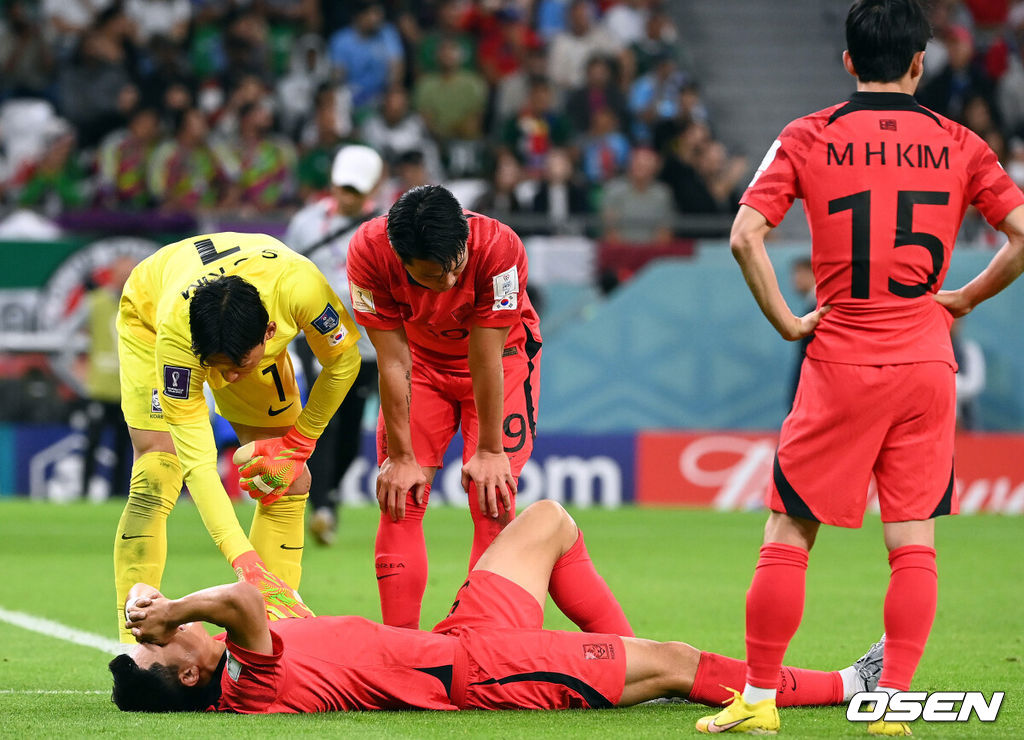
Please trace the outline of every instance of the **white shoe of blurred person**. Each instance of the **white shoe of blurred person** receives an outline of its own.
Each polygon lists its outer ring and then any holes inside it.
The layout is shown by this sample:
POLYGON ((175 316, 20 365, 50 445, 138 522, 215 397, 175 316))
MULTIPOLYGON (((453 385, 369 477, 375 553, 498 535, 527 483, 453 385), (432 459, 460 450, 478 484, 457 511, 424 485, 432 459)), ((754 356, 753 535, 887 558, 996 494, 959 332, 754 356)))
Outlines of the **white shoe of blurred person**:
POLYGON ((337 529, 337 520, 334 511, 328 507, 321 507, 316 509, 310 520, 309 529, 316 542, 320 545, 325 546, 331 546, 335 540, 337 529))

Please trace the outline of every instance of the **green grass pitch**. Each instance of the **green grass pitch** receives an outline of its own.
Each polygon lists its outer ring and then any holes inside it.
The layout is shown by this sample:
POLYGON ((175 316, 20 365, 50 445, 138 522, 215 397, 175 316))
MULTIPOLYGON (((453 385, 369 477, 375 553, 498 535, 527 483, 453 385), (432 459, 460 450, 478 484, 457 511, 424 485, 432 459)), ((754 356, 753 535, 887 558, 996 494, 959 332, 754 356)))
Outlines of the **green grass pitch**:
MULTIPOLYGON (((696 737, 693 722, 707 710, 697 705, 681 704, 586 712, 354 713, 316 716, 122 715, 109 703, 108 655, 0 621, 0 736, 13 737, 282 737, 347 735, 381 737, 696 737)), ((573 510, 597 565, 619 597, 639 636, 686 641, 705 649, 743 657, 743 601, 757 553, 764 515, 627 508, 619 510, 573 510)), ((914 723, 919 737, 1024 737, 1024 610, 1020 595, 1024 572, 1024 519, 984 516, 942 519, 938 526, 940 587, 938 617, 915 683, 918 690, 1006 691, 998 722, 943 725, 914 723)), ((0 608, 31 614, 114 639, 111 544, 121 504, 61 506, 0 499, 0 608)), ((787 655, 787 663, 828 670, 850 664, 881 633, 881 608, 888 572, 878 519, 870 517, 861 531, 823 530, 811 559, 804 622, 787 655)), ((302 594, 318 613, 379 615, 371 554, 377 512, 364 508, 343 510, 339 543, 325 550, 307 543, 302 594)), ((168 564, 162 589, 171 596, 231 579, 232 573, 210 541, 191 502, 183 501, 170 518, 168 564)), ((468 511, 438 507, 429 511, 425 524, 432 563, 422 622, 428 626, 443 616, 464 575, 470 536, 468 511)), ((843 707, 784 710, 782 734, 792 737, 864 736, 864 728, 846 721, 843 707)), ((549 605, 547 627, 570 628, 568 622, 549 605)), ((239 517, 247 527, 252 508, 240 505, 239 517)))

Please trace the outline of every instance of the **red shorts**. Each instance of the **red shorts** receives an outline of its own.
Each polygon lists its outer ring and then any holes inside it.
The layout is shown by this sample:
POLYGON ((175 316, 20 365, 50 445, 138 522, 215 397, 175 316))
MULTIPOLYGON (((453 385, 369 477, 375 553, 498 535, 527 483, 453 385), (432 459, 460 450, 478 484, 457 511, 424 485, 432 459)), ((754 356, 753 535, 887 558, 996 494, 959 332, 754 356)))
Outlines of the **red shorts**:
POLYGON ((459 637, 460 647, 452 687, 452 702, 461 709, 536 709, 609 708, 619 703, 625 684, 626 658, 622 639, 618 635, 542 630, 543 610, 534 598, 516 583, 489 571, 474 569, 458 593, 450 613, 432 631, 459 637))
MULTIPOLYGON (((414 358, 412 371, 411 430, 413 448, 420 466, 441 468, 444 454, 456 432, 461 428, 464 443, 463 460, 467 462, 475 451, 479 435, 479 424, 470 373, 436 369, 414 358)), ((536 430, 537 403, 540 389, 539 376, 541 352, 539 343, 532 347, 528 344, 526 350, 503 358, 504 381, 503 446, 509 458, 512 475, 518 476, 532 452, 536 430)), ((377 427, 377 448, 378 466, 388 455, 384 420, 381 412, 377 427)))
POLYGON ((872 473, 876 479, 882 520, 886 522, 916 521, 959 512, 952 469, 955 426, 955 380, 953 368, 941 362, 878 366, 853 365, 805 359, 803 364, 794 406, 782 427, 767 504, 772 510, 837 526, 856 528, 862 525, 872 473))

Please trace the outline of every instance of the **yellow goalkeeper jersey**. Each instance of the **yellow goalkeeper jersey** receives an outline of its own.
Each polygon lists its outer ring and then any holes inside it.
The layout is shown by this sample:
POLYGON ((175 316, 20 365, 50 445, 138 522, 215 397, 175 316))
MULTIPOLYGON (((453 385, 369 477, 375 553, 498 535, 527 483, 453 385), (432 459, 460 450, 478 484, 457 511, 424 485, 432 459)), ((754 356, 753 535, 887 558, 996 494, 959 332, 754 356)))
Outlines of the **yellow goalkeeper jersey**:
POLYGON ((212 387, 219 411, 230 420, 252 426, 276 427, 294 424, 302 434, 317 439, 340 403, 351 383, 330 383, 332 371, 353 365, 351 361, 339 362, 343 355, 353 355, 359 331, 323 275, 314 264, 269 235, 226 232, 197 236, 167 245, 135 267, 123 293, 120 330, 133 332, 140 340, 155 342, 155 370, 163 416, 170 426, 188 424, 209 418, 203 392, 204 381, 212 387), (267 343, 265 355, 257 370, 230 385, 215 368, 203 367, 193 353, 189 317, 189 300, 199 286, 226 275, 237 275, 255 286, 277 332, 267 343), (324 369, 300 414, 294 378, 286 348, 301 330, 324 369))

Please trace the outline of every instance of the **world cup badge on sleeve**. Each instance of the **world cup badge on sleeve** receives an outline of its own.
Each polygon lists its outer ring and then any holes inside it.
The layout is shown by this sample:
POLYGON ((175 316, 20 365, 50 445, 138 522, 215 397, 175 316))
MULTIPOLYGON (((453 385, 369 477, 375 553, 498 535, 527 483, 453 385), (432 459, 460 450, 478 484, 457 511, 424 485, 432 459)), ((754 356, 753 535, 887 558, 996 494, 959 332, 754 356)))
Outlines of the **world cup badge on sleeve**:
POLYGON ((183 400, 188 399, 189 393, 191 369, 179 366, 168 365, 164 365, 164 388, 163 393, 168 397, 183 400))

